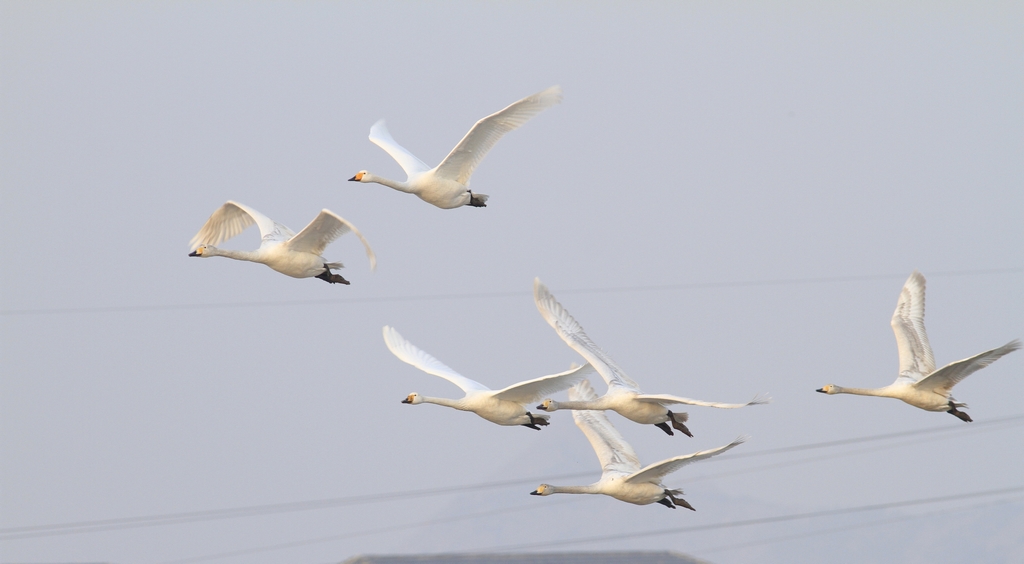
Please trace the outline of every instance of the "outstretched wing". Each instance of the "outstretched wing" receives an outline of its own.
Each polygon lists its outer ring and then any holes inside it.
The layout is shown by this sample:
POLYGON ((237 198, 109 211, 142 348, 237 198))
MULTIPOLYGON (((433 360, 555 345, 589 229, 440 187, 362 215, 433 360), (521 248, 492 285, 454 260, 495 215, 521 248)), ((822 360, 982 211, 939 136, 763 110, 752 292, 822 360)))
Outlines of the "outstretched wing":
POLYGON ((503 109, 480 120, 475 124, 459 143, 437 167, 437 174, 442 177, 455 180, 466 186, 474 170, 486 154, 503 135, 521 126, 540 112, 562 101, 562 92, 560 86, 554 86, 518 101, 503 109))
MULTIPOLYGON (((598 457, 603 470, 602 479, 617 475, 625 475, 635 472, 641 467, 636 453, 612 425, 603 411, 573 410, 573 417, 576 424, 584 433, 598 457)), ((573 401, 596 401, 597 396, 588 380, 583 380, 569 390, 569 399, 573 401)))
POLYGON ((908 279, 902 289, 891 323, 897 342, 900 366, 899 377, 916 381, 935 370, 935 364, 932 350, 929 344, 924 324, 925 292, 925 279, 916 269, 908 279))
POLYGON ((202 245, 211 245, 215 246, 239 234, 255 222, 259 227, 263 244, 270 242, 283 242, 294 236, 293 232, 284 225, 274 221, 257 211, 245 205, 229 200, 213 213, 201 229, 190 241, 191 251, 202 245))
POLYGON ((538 401, 542 398, 569 388, 591 374, 595 372, 592 366, 588 363, 580 367, 574 366, 568 371, 518 383, 499 391, 494 394, 494 398, 524 404, 538 401))
POLYGON ((944 395, 948 395, 952 387, 974 372, 989 365, 1003 356, 1021 348, 1021 340, 1014 340, 1001 347, 983 352, 968 358, 951 363, 921 379, 915 384, 916 388, 935 392, 944 395))
POLYGON ((727 403, 711 402, 699 400, 664 394, 641 394, 633 397, 637 400, 647 402, 663 404, 684 404, 727 409, 731 409, 740 408, 752 405, 758 405, 770 403, 771 399, 769 396, 765 396, 757 395, 749 402, 737 404, 731 403, 727 403))
POLYGON ((389 326, 384 326, 383 331, 385 343, 390 351, 401 360, 425 372, 445 379, 456 385, 466 392, 477 391, 490 391, 487 387, 458 373, 432 356, 416 347, 405 339, 394 329, 389 326))
POLYGON ((431 168, 395 141, 391 136, 386 126, 385 119, 380 119, 372 126, 370 131, 369 140, 383 149, 393 158, 396 160, 406 173, 408 177, 427 171, 431 168))
POLYGON ((728 445, 668 459, 652 464, 625 478, 626 483, 642 483, 646 482, 659 484, 664 476, 675 471, 684 466, 693 462, 703 460, 722 453, 746 441, 747 437, 741 436, 728 445))
POLYGON ((316 218, 285 244, 294 251, 312 253, 320 256, 328 244, 339 237, 349 232, 353 232, 363 244, 372 269, 375 269, 376 263, 375 255, 368 242, 358 229, 348 221, 329 210, 323 209, 316 218))
POLYGON ((565 342, 590 362, 606 382, 609 387, 618 386, 630 391, 640 393, 638 385, 626 375, 609 356, 587 337, 582 327, 550 293, 544 284, 537 277, 534 284, 534 292, 535 302, 541 314, 548 323, 565 342))

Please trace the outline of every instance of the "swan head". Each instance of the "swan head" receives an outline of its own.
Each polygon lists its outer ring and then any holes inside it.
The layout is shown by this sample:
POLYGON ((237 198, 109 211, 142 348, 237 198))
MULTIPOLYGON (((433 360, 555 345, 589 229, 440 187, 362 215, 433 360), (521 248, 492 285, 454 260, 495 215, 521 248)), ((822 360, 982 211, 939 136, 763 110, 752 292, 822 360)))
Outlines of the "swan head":
POLYGON ((529 493, 531 495, 545 496, 554 494, 553 487, 547 484, 541 484, 537 489, 529 493))
POLYGON ((558 409, 558 405, 556 401, 548 399, 538 405, 536 409, 543 411, 552 412, 558 409))
POLYGON ((816 390, 818 392, 827 394, 832 395, 839 393, 839 387, 831 384, 822 387, 816 390))
POLYGON ((201 245, 198 247, 187 256, 192 257, 199 257, 212 256, 212 252, 214 247, 207 245, 201 245))
POLYGON ((364 180, 364 177, 367 177, 369 173, 365 169, 355 174, 349 181, 364 182, 369 182, 369 179, 364 180))
POLYGON ((423 398, 417 393, 413 392, 408 395, 401 403, 406 404, 410 404, 414 405, 423 403, 423 398))

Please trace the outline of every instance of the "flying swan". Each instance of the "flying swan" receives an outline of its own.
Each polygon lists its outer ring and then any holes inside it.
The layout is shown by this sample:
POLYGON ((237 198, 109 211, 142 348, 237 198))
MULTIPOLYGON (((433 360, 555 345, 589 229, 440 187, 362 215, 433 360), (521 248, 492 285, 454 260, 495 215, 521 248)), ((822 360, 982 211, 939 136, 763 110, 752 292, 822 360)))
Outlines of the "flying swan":
POLYGON ((581 367, 573 367, 568 371, 518 383, 501 390, 494 391, 479 383, 463 376, 404 339, 395 329, 385 325, 383 332, 385 342, 389 350, 401 360, 423 371, 445 379, 461 388, 465 393, 465 397, 458 399, 428 397, 412 392, 401 403, 416 405, 424 403, 432 403, 464 411, 470 411, 487 420, 502 426, 523 426, 537 430, 549 424, 547 415, 530 413, 525 406, 546 395, 567 389, 593 372, 593 368, 588 364, 581 367))
POLYGON ((925 277, 915 269, 903 286, 891 323, 897 342, 899 357, 899 374, 894 383, 884 387, 871 389, 841 387, 829 384, 815 391, 832 395, 841 393, 894 398, 924 410, 950 413, 965 422, 973 421, 968 414, 958 409, 968 407, 965 403, 957 402, 951 394, 951 389, 963 379, 1007 354, 1021 348, 1021 341, 1014 340, 1002 346, 947 365, 936 371, 934 357, 924 328, 925 277))
POLYGON ((478 121, 441 163, 432 169, 393 140, 382 118, 371 127, 369 139, 393 157, 407 174, 407 180, 403 182, 392 180, 372 174, 365 170, 359 172, 348 180, 366 183, 373 182, 387 186, 399 191, 414 194, 423 200, 440 208, 450 209, 466 205, 485 208, 488 195, 474 194, 469 190, 470 176, 487 153, 503 135, 521 126, 537 114, 561 101, 562 93, 560 86, 554 86, 522 99, 497 112, 478 121))
MULTIPOLYGON (((544 496, 559 493, 588 494, 604 494, 619 500, 639 505, 646 505, 656 502, 670 508, 680 506, 696 511, 688 502, 680 497, 684 492, 680 489, 669 489, 660 482, 665 476, 690 463, 709 458, 726 451, 744 442, 746 438, 741 436, 726 446, 671 458, 650 465, 641 469, 637 454, 612 425, 605 414, 599 411, 573 411, 573 417, 576 424, 584 433, 594 449, 602 466, 602 477, 593 484, 582 486, 556 486, 542 484, 530 494, 544 496)), ((597 397, 588 381, 583 381, 569 390, 569 398, 576 401, 595 401, 597 397)))
POLYGON ((636 383, 626 375, 620 367, 584 333, 583 328, 551 294, 538 277, 533 285, 535 302, 541 314, 547 322, 566 343, 585 358, 603 378, 608 386, 607 392, 602 397, 580 401, 558 402, 548 399, 536 408, 550 413, 560 409, 583 410, 613 410, 628 419, 641 424, 652 424, 661 429, 670 436, 675 434, 667 423, 688 436, 693 436, 685 424, 688 418, 687 413, 675 413, 665 406, 675 404, 682 404, 729 409, 768 403, 770 398, 757 396, 749 402, 740 404, 710 402, 663 394, 643 394, 636 383))
POLYGON ((330 242, 351 231, 363 242, 372 270, 376 265, 376 258, 366 239, 352 224, 327 209, 322 210, 303 230, 296 234, 287 227, 244 205, 233 201, 228 201, 211 215, 205 224, 192 239, 190 257, 212 257, 219 256, 265 264, 274 270, 295 278, 315 277, 330 283, 351 284, 345 278, 330 271, 344 266, 339 262, 328 262, 320 255, 330 242), (243 251, 220 249, 214 246, 239 234, 255 222, 259 226, 262 239, 260 247, 254 251, 243 251))

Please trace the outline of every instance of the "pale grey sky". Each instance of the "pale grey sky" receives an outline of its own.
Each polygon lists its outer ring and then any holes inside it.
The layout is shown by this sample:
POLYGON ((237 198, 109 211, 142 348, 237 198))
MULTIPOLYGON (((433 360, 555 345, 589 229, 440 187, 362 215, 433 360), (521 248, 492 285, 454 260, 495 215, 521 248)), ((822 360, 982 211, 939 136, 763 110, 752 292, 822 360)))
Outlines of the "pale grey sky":
MULTIPOLYGON (((329 562, 364 553, 455 552, 534 544, 536 550, 676 550, 717 562, 1020 562, 1024 557, 1022 492, 803 520, 552 546, 547 544, 1024 486, 1024 419, 993 421, 1024 414, 1024 353, 1009 355, 956 387, 975 424, 887 400, 814 394, 821 385, 883 386, 895 378, 898 357, 889 321, 904 279, 916 268, 928 278, 927 328, 939 365, 1024 337, 1024 7, 1019 3, 474 3, 5 3, 0 4, 0 213, 10 240, 1 254, 0 561, 166 562, 343 535, 347 538, 211 560, 215 562, 329 562), (692 440, 609 416, 646 463, 752 436, 747 445, 669 476, 698 512, 633 506, 600 496, 529 497, 538 483, 589 483, 601 475, 596 456, 567 413, 555 413, 544 431, 496 426, 465 412, 399 403, 410 391, 455 398, 461 391, 392 357, 380 336, 385 323, 459 372, 495 388, 564 369, 579 359, 540 318, 529 293, 537 276, 644 390, 733 403, 768 391, 774 403, 740 410, 689 409, 692 440), (349 287, 288 278, 257 264, 187 258, 188 240, 227 199, 238 200, 297 230, 326 207, 359 226, 379 255, 375 274, 351 235, 329 245, 325 257, 345 262, 349 287), (430 164, 439 162, 478 118, 554 83, 563 86, 565 101, 503 138, 474 173, 472 188, 492 196, 485 209, 442 210, 381 186, 345 182, 360 169, 401 178, 399 165, 366 138, 371 124, 385 117, 396 140, 430 164), (450 492, 279 514, 10 540, 11 528, 433 489, 450 492), (940 433, 750 458, 739 455, 790 446, 930 427, 940 433), (479 483, 535 479, 525 484, 459 491, 479 483)), ((225 246, 251 249, 259 241, 254 227, 225 246)))

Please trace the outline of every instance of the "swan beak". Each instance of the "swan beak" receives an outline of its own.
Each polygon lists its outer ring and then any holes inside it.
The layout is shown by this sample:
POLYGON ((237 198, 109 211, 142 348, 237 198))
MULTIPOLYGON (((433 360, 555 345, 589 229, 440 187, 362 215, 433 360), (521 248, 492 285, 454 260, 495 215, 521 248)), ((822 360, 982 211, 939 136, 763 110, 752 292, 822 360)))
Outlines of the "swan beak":
POLYGON ((199 257, 202 255, 200 255, 195 251, 192 252, 188 254, 189 257, 199 257))
POLYGON ((535 408, 542 411, 546 411, 545 407, 543 405, 539 405, 535 408))
POLYGON ((822 388, 820 388, 815 390, 817 392, 824 393, 828 393, 822 388))
POLYGON ((541 493, 537 490, 533 490, 535 491, 530 492, 530 495, 541 495, 541 493))
POLYGON ((402 404, 410 404, 412 403, 410 399, 406 398, 401 401, 402 404))
POLYGON ((350 181, 358 181, 357 175, 347 180, 350 181))

